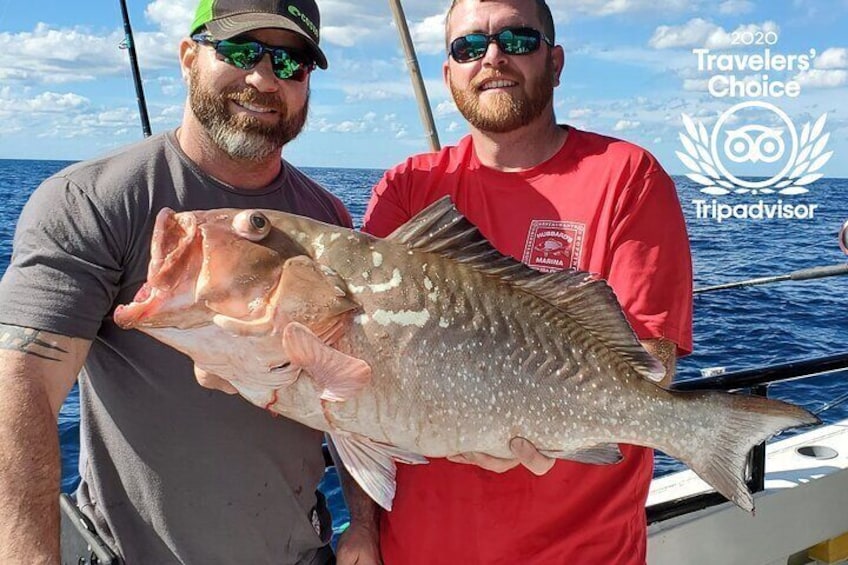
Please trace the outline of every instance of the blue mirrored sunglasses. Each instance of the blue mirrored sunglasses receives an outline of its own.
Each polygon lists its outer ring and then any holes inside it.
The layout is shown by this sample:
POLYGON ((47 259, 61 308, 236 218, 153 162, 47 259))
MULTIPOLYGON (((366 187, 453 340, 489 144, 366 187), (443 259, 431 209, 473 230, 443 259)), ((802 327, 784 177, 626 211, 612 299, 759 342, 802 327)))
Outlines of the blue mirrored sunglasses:
POLYGON ((199 44, 212 46, 221 60, 242 70, 249 70, 255 67, 266 53, 270 54, 274 74, 278 79, 303 82, 316 65, 305 53, 289 48, 270 46, 255 40, 242 39, 224 40, 215 40, 207 34, 197 34, 192 36, 192 40, 199 44))
POLYGON ((454 60, 460 63, 465 63, 481 59, 485 54, 490 43, 495 42, 503 53, 511 55, 525 55, 536 51, 543 41, 553 47, 553 42, 541 32, 532 28, 522 27, 510 27, 501 30, 494 34, 472 33, 454 39, 450 45, 450 54, 454 60))

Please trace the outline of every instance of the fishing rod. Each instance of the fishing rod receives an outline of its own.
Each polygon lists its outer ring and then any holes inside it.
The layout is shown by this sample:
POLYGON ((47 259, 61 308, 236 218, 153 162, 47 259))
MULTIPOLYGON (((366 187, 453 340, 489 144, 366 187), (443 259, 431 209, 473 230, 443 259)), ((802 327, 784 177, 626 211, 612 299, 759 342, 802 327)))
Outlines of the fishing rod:
POLYGON ((696 294, 734 288, 766 284, 770 283, 790 280, 795 281, 801 281, 848 274, 848 263, 808 268, 807 268, 780 275, 762 277, 698 288, 692 292, 696 294))
POLYGON ((412 41, 402 6, 400 0, 389 0, 402 45, 407 58, 407 63, 418 103, 420 116, 431 150, 435 152, 441 148, 429 101, 412 41))
MULTIPOLYGON (((694 289, 693 294, 758 285, 790 280, 795 281, 802 281, 848 274, 848 263, 825 266, 822 266, 802 269, 779 275, 754 278, 745 280, 708 286, 694 289)), ((848 255, 848 221, 846 221, 841 228, 839 235, 839 246, 848 255)))
POLYGON ((131 68, 132 72, 143 133, 145 137, 151 136, 151 131, 140 72, 127 8, 125 0, 120 0, 125 37, 119 45, 119 49, 126 49, 129 54, 131 68))

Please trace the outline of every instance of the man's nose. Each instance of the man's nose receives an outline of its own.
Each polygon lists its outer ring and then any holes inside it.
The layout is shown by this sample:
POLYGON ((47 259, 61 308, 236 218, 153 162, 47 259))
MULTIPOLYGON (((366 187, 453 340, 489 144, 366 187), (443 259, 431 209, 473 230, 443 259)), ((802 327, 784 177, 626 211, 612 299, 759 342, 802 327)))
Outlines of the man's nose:
POLYGON ((264 92, 276 92, 279 88, 278 79, 274 73, 270 54, 265 52, 260 60, 247 74, 246 79, 248 83, 259 91, 264 92))
POLYGON ((498 66, 504 64, 506 61, 506 55, 495 40, 491 40, 488 44, 481 63, 486 66, 498 66))

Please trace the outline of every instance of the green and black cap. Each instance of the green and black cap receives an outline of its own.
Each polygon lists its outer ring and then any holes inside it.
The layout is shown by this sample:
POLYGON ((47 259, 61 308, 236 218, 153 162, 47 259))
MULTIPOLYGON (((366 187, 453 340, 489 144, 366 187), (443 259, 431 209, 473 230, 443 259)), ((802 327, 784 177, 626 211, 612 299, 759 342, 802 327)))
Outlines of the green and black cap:
POLYGON ((200 0, 191 29, 190 35, 195 34, 200 28, 205 27, 215 39, 229 39, 250 31, 265 28, 275 28, 291 31, 302 36, 309 46, 318 67, 327 69, 327 60, 319 46, 320 30, 320 13, 315 0, 200 0))

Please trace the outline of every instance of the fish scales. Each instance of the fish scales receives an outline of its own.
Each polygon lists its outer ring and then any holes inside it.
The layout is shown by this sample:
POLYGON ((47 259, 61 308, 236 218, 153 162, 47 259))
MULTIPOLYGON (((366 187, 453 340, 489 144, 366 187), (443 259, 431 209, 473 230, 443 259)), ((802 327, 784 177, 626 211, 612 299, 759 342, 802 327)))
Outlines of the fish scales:
POLYGON ((720 393, 673 393, 654 384, 663 367, 644 350, 626 321, 610 288, 598 278, 576 271, 542 274, 496 252, 447 199, 433 205, 384 240, 280 212, 224 210, 176 214, 166 209, 157 216, 148 281, 132 303, 115 309, 116 323, 143 331, 191 356, 199 369, 223 377, 253 404, 330 433, 345 465, 367 493, 388 510, 394 495, 394 471, 396 464, 426 464, 427 458, 476 451, 509 458, 509 439, 522 435, 550 456, 591 464, 614 464, 620 457, 618 442, 657 448, 681 460, 724 495, 749 511, 754 502, 745 485, 745 459, 751 447, 787 427, 817 423, 817 419, 802 409, 777 401, 720 393))

